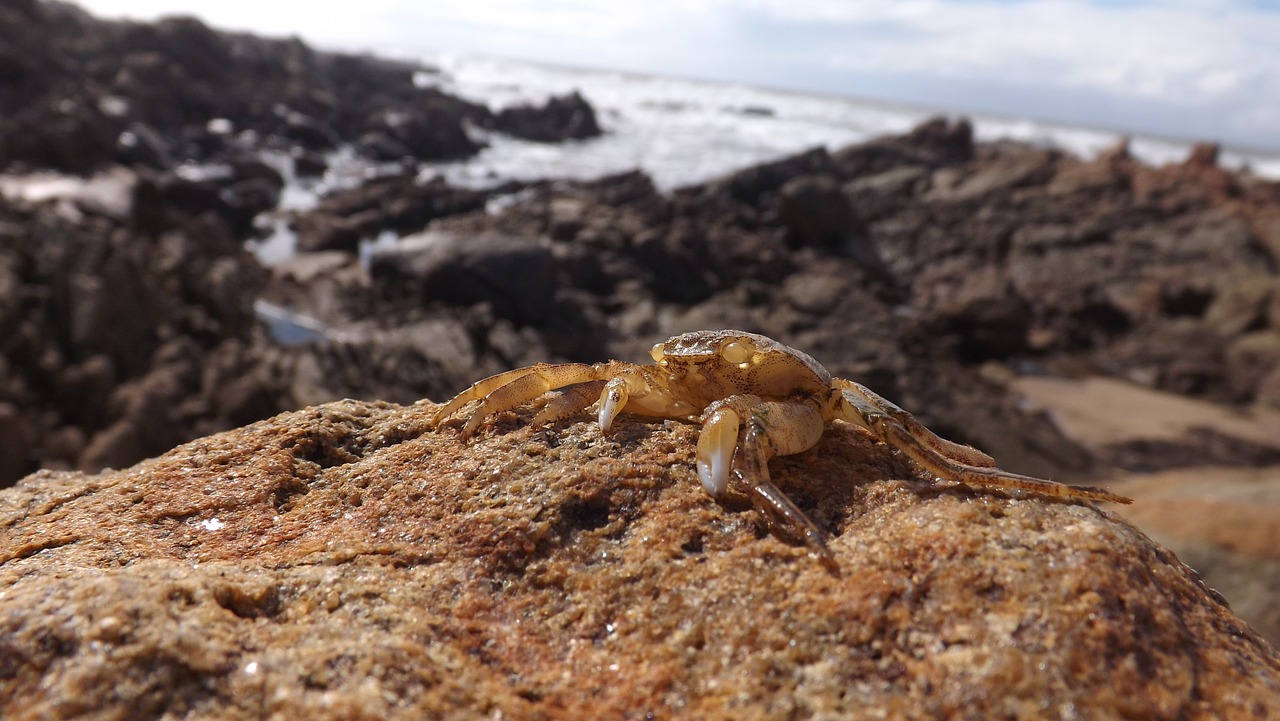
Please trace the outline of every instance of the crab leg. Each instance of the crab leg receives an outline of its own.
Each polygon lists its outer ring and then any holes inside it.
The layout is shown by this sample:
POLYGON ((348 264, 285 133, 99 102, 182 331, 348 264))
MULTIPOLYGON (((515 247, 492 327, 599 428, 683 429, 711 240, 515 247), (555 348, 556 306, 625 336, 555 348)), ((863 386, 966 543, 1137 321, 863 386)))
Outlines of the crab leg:
POLYGON ((461 433, 464 438, 471 436, 486 417, 531 401, 549 391, 575 384, 598 380, 596 369, 587 364, 571 363, 567 364, 540 364, 499 374, 477 381, 440 409, 432 418, 432 425, 438 425, 467 403, 474 400, 482 400, 481 404, 469 418, 461 433))
POLYGON ((1008 472, 992 467, 967 464, 941 452, 925 439, 913 432, 912 426, 924 427, 903 410, 899 409, 912 423, 906 424, 868 399, 846 391, 840 417, 869 430, 884 442, 903 452, 925 470, 940 479, 979 489, 1012 492, 1030 492, 1041 496, 1076 502, 1087 501, 1110 501, 1120 503, 1132 503, 1131 499, 1098 488, 1068 485, 1008 472))
POLYGON ((891 417, 904 427, 906 431, 923 444, 941 455, 967 465, 994 468, 996 464, 992 457, 973 447, 953 442, 938 436, 921 423, 905 410, 866 387, 854 381, 838 378, 833 380, 834 385, 842 390, 847 400, 856 404, 850 396, 851 393, 866 401, 883 413, 891 417))
POLYGON ((835 562, 821 531, 770 479, 767 461, 775 455, 791 455, 811 448, 820 439, 824 429, 822 415, 813 405, 792 401, 766 401, 756 396, 738 395, 718 401, 707 408, 703 416, 704 424, 698 443, 697 466, 700 479, 710 495, 717 498, 726 490, 731 469, 749 493, 754 503, 783 521, 809 544, 827 566, 834 566, 835 562))
POLYGON ((597 401, 606 385, 604 380, 594 380, 569 387, 547 403, 532 420, 532 426, 541 426, 556 422, 575 415, 597 401))

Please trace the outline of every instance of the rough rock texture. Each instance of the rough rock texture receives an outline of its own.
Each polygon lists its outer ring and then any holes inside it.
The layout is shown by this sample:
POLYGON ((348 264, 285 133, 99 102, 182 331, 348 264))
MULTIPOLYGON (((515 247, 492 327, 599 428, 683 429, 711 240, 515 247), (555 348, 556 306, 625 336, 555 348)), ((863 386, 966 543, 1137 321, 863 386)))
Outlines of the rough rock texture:
POLYGON ((1114 466, 1142 472, 1124 474, 1124 492, 1137 502, 1118 511, 1199 571, 1207 584, 1223 593, 1237 613, 1273 644, 1280 639, 1280 606, 1276 605, 1280 584, 1280 412, 1264 408, 1232 409, 1111 379, 1092 378, 1083 380, 1027 377, 1013 380, 1008 388, 1027 406, 1050 409, 1057 429, 1093 457, 1108 459, 1114 466))
POLYGON ((11 719, 158 716, 192 718, 1007 718, 1268 718, 1280 713, 1280 657, 1170 553, 1107 510, 930 488, 919 483, 906 463, 852 428, 835 427, 814 451, 772 463, 775 478, 831 533, 842 574, 832 576, 805 550, 766 533, 744 499, 714 502, 699 488, 692 466, 696 428, 686 424, 624 421, 606 438, 588 421, 529 430, 529 412, 505 416, 466 446, 451 428, 429 433, 423 423, 431 408, 346 401, 303 410, 194 442, 129 469, 94 476, 43 471, 0 493, 0 713, 11 719))
MULTIPOLYGON (((190 217, 178 227, 143 230, 140 215, 127 209, 119 216, 81 207, 11 202, 0 196, 0 407, 17 417, 5 434, 11 444, 0 463, 0 486, 42 467, 99 469, 105 466, 121 467, 163 452, 190 438, 233 427, 277 413, 285 404, 251 306, 267 275, 215 212, 190 217)), ((183 215, 179 204, 157 200, 145 206, 151 215, 183 215)))
MULTIPOLYGON (((476 368, 500 370, 511 356, 488 351, 488 339, 519 334, 480 310, 389 320, 403 332, 381 336, 384 327, 332 335, 333 344, 292 350, 279 348, 253 314, 268 275, 243 245, 286 219, 273 216, 288 177, 324 172, 324 152, 346 143, 373 161, 396 161, 388 175, 333 192, 297 223, 301 250, 357 249, 359 241, 387 231, 415 232, 437 217, 482 209, 489 195, 416 178, 419 161, 467 157, 480 147, 463 130, 463 121, 489 122, 490 110, 430 88, 433 70, 407 63, 315 51, 298 40, 275 40, 213 30, 192 18, 170 18, 149 24, 100 20, 71 5, 53 1, 0 2, 0 176, 0 434, 0 487, 40 468, 95 470, 129 465, 186 440, 376 385, 382 397, 417 399, 428 389, 447 388, 476 368), (438 349, 457 349, 455 320, 479 348, 440 359, 438 349), (82 184, 39 171, 90 174, 82 184), (446 327, 446 333, 427 339, 420 328, 446 327), (470 331, 488 318, 488 330, 470 331)), ((330 307, 347 304, 331 273, 297 291, 281 271, 274 278, 275 295, 327 320, 330 307)), ((376 320, 386 294, 377 289, 354 299, 355 316, 376 320)), ((361 272, 346 268, 339 281, 361 283, 361 272)), ((539 115, 546 128, 570 116, 539 115)), ((537 340, 523 343, 529 354, 545 351, 537 340)), ((592 117, 585 100, 577 97, 577 112, 592 117)))
POLYGON ((1207 468, 1181 469, 1134 477, 1124 483, 1125 492, 1137 499, 1135 505, 1122 511, 1124 515, 1201 572, 1206 583, 1229 599, 1235 612, 1268 640, 1280 639, 1280 606, 1275 602, 1280 596, 1280 465, 1263 468, 1207 468))

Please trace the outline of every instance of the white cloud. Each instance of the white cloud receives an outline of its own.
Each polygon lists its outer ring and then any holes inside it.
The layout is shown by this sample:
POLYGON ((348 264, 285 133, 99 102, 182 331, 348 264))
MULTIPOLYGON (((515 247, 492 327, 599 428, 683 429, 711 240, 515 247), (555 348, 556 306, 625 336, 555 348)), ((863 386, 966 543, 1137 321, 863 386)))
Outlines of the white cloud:
POLYGON ((848 3, 831 0, 747 0, 733 5, 762 13, 779 23, 820 22, 841 24, 848 36, 847 50, 827 56, 839 69, 866 72, 887 72, 1082 87, 1172 101, 1231 93, 1251 79, 1280 79, 1280 13, 1257 9, 1243 2, 1177 2, 1106 5, 1078 0, 1026 0, 1022 2, 919 0, 848 3))

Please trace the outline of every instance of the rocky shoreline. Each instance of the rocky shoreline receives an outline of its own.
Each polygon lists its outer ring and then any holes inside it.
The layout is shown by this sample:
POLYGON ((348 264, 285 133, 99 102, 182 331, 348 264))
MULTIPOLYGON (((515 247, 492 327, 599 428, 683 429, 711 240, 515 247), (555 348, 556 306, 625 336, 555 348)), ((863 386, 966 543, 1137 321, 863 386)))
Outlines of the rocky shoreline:
MULTIPOLYGON (((190 439, 300 406, 290 378, 299 361, 271 343, 252 307, 269 286, 288 285, 246 251, 244 242, 265 232, 254 220, 278 206, 286 178, 320 175, 339 146, 391 171, 365 185, 328 199, 296 223, 302 250, 353 249, 360 236, 385 230, 415 231, 437 216, 483 209, 486 194, 415 182, 413 169, 423 162, 470 157, 482 147, 469 126, 549 142, 600 134, 591 107, 575 94, 542 105, 491 110, 418 82, 433 69, 393 61, 315 51, 296 40, 272 40, 212 30, 192 18, 172 18, 153 24, 101 21, 68 4, 25 0, 0 7, 0 34, 14 41, 0 63, 0 172, 12 192, 0 195, 0 487, 38 469, 123 467, 190 439), (45 200, 43 173, 82 175, 90 180, 45 200)), ((309 393, 347 393, 341 386, 309 393)))

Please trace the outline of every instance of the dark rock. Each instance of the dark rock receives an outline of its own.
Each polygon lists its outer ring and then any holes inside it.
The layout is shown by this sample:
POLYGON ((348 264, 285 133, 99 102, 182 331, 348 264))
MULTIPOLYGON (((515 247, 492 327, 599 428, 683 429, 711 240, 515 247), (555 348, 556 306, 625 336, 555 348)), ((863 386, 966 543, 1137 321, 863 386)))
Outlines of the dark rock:
POLYGON ((567 140, 579 140, 600 136, 601 132, 593 107, 576 91, 566 95, 551 97, 541 106, 522 105, 505 108, 495 114, 492 126, 501 132, 524 139, 542 142, 561 142, 567 140))
POLYGON ((932 169, 971 161, 975 149, 972 127, 967 118, 951 121, 944 118, 936 118, 923 123, 905 135, 879 138, 867 143, 855 145, 837 151, 831 156, 830 170, 846 180, 880 173, 900 167, 920 166, 932 169))
POLYGON ((212 119, 264 139, 266 143, 315 151, 329 149, 370 132, 385 131, 418 159, 464 158, 479 149, 462 128, 462 119, 489 120, 489 110, 413 83, 420 66, 370 58, 315 52, 297 40, 271 40, 214 31, 192 17, 167 18, 154 24, 102 21, 70 6, 52 2, 0 9, 0 35, 13 41, 11 52, 0 55, 0 109, 0 167, 45 167, 83 173, 113 161, 155 168, 185 160, 206 160, 239 142, 235 137, 207 130, 212 119))
POLYGON ((1197 143, 1192 149, 1184 163, 1188 166, 1203 168, 1212 168, 1217 167, 1220 150, 1219 144, 1213 143, 1197 143))
POLYGON ((321 176, 328 168, 328 162, 322 154, 301 149, 296 149, 289 152, 294 164, 294 171, 299 178, 312 178, 321 176))
POLYGON ((37 459, 32 457, 33 435, 22 410, 10 403, 0 403, 0 487, 10 485, 12 481, 27 474, 32 468, 37 459))
POLYGON ((10 457, 22 468, 0 478, 0 486, 46 462, 94 469, 100 462, 120 466, 159 452, 206 429, 209 417, 191 411, 187 401, 202 392, 193 371, 207 351, 225 338, 250 338, 255 326, 252 305, 265 273, 213 214, 155 235, 139 235, 127 222, 106 214, 67 215, 55 203, 15 207, 0 199, 0 376, 0 402, 21 410, 27 451, 10 457), (174 382, 168 348, 182 348, 182 372, 174 382))
POLYGON ((355 251, 361 239, 371 239, 383 230, 401 233, 419 230, 435 219, 482 209, 487 199, 486 193, 452 187, 440 177, 424 183, 409 175, 395 175, 378 178, 356 188, 327 196, 313 209, 295 219, 298 251, 305 252, 333 250, 355 251))
POLYGON ((341 139, 335 130, 316 119, 296 111, 292 111, 280 106, 277 110, 282 115, 282 124, 278 131, 280 136, 296 143, 304 151, 323 151, 332 149, 340 145, 341 139))
POLYGON ((361 138, 357 146, 374 160, 395 161, 407 156, 419 160, 453 160, 472 156, 484 146, 470 139, 460 118, 447 103, 426 99, 407 108, 390 110, 374 115, 370 125, 370 133, 361 138))
POLYGON ((633 239, 632 254, 647 272, 651 290, 658 299, 685 304, 694 303, 710 296, 719 284, 717 277, 695 250, 695 245, 684 232, 665 232, 661 230, 653 230, 639 234, 633 239))
POLYGON ((469 237, 428 232, 403 239, 396 248, 376 252, 371 261, 371 273, 375 281, 409 285, 424 301, 440 301, 454 305, 471 305, 484 302, 492 303, 498 316, 524 323, 538 323, 546 320, 553 307, 558 286, 557 265, 549 248, 538 240, 496 235, 469 237))
POLYGON ((174 152, 171 144, 161 133, 142 123, 133 123, 118 136, 116 160, 125 166, 141 166, 157 170, 172 166, 174 162, 174 152))
POLYGON ((819 147, 790 157, 741 170, 723 179, 709 183, 705 192, 724 192, 739 203, 752 204, 758 202, 763 194, 775 192, 788 181, 798 176, 824 173, 832 170, 831 157, 825 148, 819 147))
POLYGON ((1179 318, 1167 322, 1142 327, 1119 339, 1102 354, 1108 365, 1124 369, 1130 377, 1153 386, 1183 394, 1204 395, 1224 400, 1230 395, 1225 385, 1224 339, 1216 330, 1195 319, 1179 318))
POLYGON ((203 178, 193 179, 172 172, 143 173, 134 187, 132 204, 134 227, 142 233, 153 234, 180 227, 206 214, 214 214, 225 222, 233 235, 240 238, 247 238, 254 231, 254 219, 261 213, 274 208, 279 200, 284 181, 277 172, 259 161, 240 162, 208 168, 203 178))
POLYGON ((934 335, 956 340, 958 357, 964 362, 973 363, 994 359, 1004 359, 1026 352, 1029 346, 1028 339, 1032 318, 1028 305, 1016 297, 978 297, 936 308, 926 322, 934 335))
POLYGON ((888 275, 888 269, 871 242, 867 229, 858 216, 853 203, 833 177, 827 176, 802 176, 789 181, 780 188, 778 195, 778 218, 786 230, 788 243, 793 247, 810 247, 847 257, 873 273, 888 275))
POLYGON ((1031 185, 1044 185, 1055 175, 1058 153, 1027 148, 1004 154, 983 163, 980 168, 952 168, 935 173, 929 200, 944 202, 965 202, 979 199, 985 195, 998 194, 1005 198, 1014 190, 1031 185))

